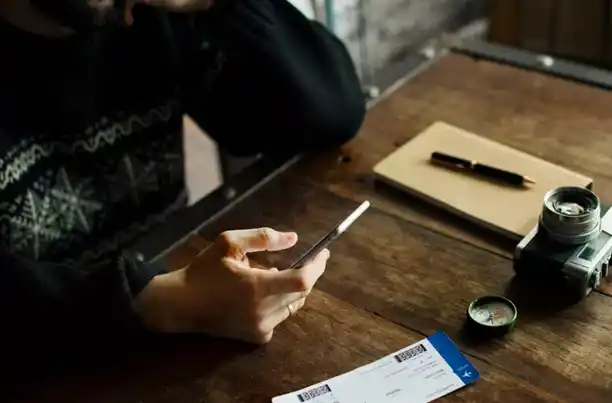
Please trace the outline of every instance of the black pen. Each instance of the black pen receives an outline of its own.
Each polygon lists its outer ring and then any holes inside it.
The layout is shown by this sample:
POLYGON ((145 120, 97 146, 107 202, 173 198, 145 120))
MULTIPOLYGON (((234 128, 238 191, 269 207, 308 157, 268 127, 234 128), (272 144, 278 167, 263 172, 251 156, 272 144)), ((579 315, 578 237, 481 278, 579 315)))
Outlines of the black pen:
POLYGON ((523 175, 487 165, 486 165, 474 160, 469 160, 439 152, 433 152, 431 156, 431 162, 435 164, 455 169, 466 171, 497 181, 512 185, 519 186, 537 183, 532 179, 523 175))

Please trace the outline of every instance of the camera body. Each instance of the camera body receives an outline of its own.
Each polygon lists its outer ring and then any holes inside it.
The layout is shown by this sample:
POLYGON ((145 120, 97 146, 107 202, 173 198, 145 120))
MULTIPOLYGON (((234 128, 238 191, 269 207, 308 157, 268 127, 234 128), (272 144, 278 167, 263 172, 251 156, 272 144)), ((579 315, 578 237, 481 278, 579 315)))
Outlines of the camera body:
POLYGON ((595 194, 586 188, 574 187, 562 187, 551 191, 546 194, 542 211, 537 225, 517 245, 514 255, 514 268, 517 275, 561 287, 577 298, 583 298, 600 285, 601 279, 607 277, 609 272, 609 262, 612 255, 612 210, 610 205, 602 205, 595 194))

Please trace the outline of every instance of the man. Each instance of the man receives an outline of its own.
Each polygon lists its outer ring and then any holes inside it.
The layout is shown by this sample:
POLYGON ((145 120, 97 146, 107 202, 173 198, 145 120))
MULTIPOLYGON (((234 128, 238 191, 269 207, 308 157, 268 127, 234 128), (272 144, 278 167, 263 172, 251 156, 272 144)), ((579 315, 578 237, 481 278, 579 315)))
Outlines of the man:
POLYGON ((364 116, 364 103, 355 69, 342 43, 318 24, 307 20, 285 0, 154 0, 130 3, 110 0, 5 0, 0 3, 0 49, 2 56, 0 131, 0 297, 3 350, 18 352, 17 345, 39 352, 57 351, 60 357, 65 347, 93 349, 92 338, 100 337, 109 343, 141 330, 165 333, 197 332, 261 343, 270 341, 274 328, 303 305, 305 297, 323 272, 329 253, 325 250, 313 263, 297 271, 259 270, 249 267, 247 252, 284 249, 294 245, 298 236, 269 229, 237 230, 222 234, 214 245, 183 270, 140 262, 124 252, 132 240, 185 205, 181 128, 183 114, 188 114, 227 151, 235 155, 313 150, 344 142, 355 135, 364 116))

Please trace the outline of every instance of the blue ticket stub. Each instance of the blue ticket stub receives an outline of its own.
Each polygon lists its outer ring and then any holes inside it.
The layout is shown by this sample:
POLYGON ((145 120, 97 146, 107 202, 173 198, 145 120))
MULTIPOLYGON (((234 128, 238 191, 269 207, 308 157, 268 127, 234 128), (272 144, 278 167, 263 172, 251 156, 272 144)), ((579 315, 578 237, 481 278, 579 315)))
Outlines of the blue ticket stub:
POLYGON ((367 365, 330 379, 297 391, 273 398, 271 403, 298 403, 302 402, 323 403, 376 403, 395 402, 428 403, 444 396, 474 382, 480 378, 480 374, 444 332, 438 332, 429 337, 367 365))

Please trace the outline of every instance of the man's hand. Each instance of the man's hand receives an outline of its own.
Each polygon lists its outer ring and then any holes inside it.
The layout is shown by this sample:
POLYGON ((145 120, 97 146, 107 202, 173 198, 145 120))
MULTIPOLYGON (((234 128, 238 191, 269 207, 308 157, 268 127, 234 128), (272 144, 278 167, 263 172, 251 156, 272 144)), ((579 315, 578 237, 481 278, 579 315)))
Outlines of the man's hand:
POLYGON ((294 246, 297 240, 297 234, 279 232, 269 228, 226 231, 220 235, 212 246, 201 253, 189 267, 173 272, 155 277, 139 297, 139 307, 145 323, 155 330, 166 332, 200 332, 216 336, 243 340, 260 344, 270 342, 275 328, 303 306, 306 298, 319 278, 324 273, 330 252, 324 249, 311 264, 298 269, 280 271, 275 268, 267 270, 250 267, 247 253, 284 250, 294 246))

